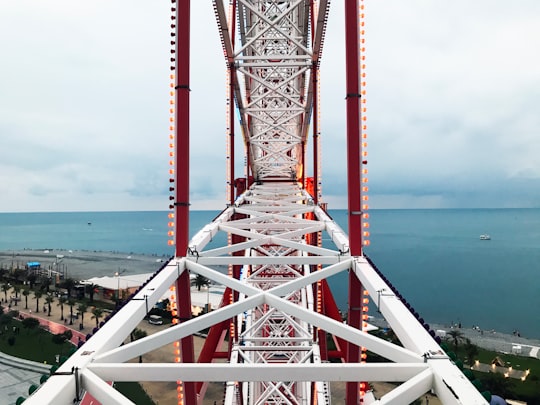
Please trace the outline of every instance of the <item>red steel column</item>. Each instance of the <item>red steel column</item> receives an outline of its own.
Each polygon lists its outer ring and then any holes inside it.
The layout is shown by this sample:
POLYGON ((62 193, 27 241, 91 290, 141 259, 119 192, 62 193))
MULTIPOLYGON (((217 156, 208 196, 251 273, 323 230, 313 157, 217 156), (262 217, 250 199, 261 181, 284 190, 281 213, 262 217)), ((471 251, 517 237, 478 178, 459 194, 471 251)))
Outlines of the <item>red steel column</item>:
POLYGON ((175 213, 176 227, 175 256, 182 257, 186 255, 189 239, 189 198, 190 140, 189 113, 190 101, 189 97, 190 67, 190 0, 177 0, 176 23, 176 100, 175 135, 176 143, 175 158, 176 190, 175 213))
MULTIPOLYGON (((347 132, 347 168, 348 190, 348 215, 350 254, 359 257, 362 253, 361 223, 362 219, 361 206, 361 168, 360 93, 359 50, 358 0, 345 0, 345 25, 346 47, 346 110, 347 132)), ((361 285, 355 274, 349 269, 348 325, 360 329, 361 325, 361 285)), ((360 399, 358 382, 347 382, 346 387, 346 405, 358 405, 360 399)), ((360 359, 360 348, 348 342, 346 358, 347 362, 358 363, 360 359)))
MULTIPOLYGON (((234 100, 235 96, 235 84, 236 72, 234 64, 234 55, 227 55, 227 58, 229 66, 229 112, 229 145, 230 151, 229 156, 230 160, 229 165, 229 179, 227 179, 230 183, 230 189, 229 202, 232 206, 235 200, 235 169, 235 124, 234 109, 235 104, 234 100)), ((230 23, 229 30, 231 38, 231 43, 234 51, 236 19, 233 16, 233 21, 230 23)), ((232 11, 231 15, 236 16, 236 1, 233 1, 231 7, 232 7, 232 11)))
POLYGON ((362 215, 361 210, 361 159, 360 124, 361 120, 360 111, 360 94, 358 24, 358 0, 345 0, 346 59, 346 107, 347 137, 347 168, 348 190, 348 216, 350 252, 354 256, 362 255, 361 224, 362 215))
POLYGON ((233 204, 235 200, 235 170, 234 172, 235 164, 235 136, 234 105, 234 90, 235 70, 234 63, 230 61, 229 70, 229 117, 229 177, 227 180, 229 183, 229 204, 233 204))
POLYGON ((318 204, 319 186, 318 182, 319 180, 319 168, 318 164, 319 158, 319 153, 318 148, 319 144, 318 139, 319 135, 318 118, 318 99, 319 95, 318 88, 318 83, 319 69, 315 61, 312 66, 312 75, 313 97, 313 113, 312 117, 313 123, 313 168, 314 188, 312 196, 315 204, 318 204))
MULTIPOLYGON (((176 142, 175 159, 176 190, 175 211, 175 257, 186 257, 189 238, 189 204, 190 144, 189 140, 190 132, 189 124, 190 106, 189 90, 190 78, 190 0, 176 0, 176 94, 175 135, 176 142)), ((181 321, 191 318, 190 281, 188 272, 184 271, 176 283, 176 289, 178 312, 181 321)), ((181 353, 182 362, 191 363, 195 362, 193 340, 190 335, 180 341, 181 353)), ((197 404, 195 382, 183 383, 184 391, 183 404, 197 404)))

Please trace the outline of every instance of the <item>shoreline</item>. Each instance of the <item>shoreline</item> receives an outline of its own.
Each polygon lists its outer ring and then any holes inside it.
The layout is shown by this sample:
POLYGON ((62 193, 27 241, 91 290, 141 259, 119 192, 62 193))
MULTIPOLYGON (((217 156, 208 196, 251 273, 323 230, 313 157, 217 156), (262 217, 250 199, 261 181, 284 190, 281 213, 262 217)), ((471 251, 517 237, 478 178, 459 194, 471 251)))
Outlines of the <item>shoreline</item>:
MULTIPOLYGON (((0 251, 0 268, 9 268, 16 265, 23 266, 30 261, 41 261, 45 270, 55 266, 65 266, 68 277, 78 279, 87 279, 92 277, 109 276, 120 270, 125 271, 126 275, 156 272, 168 259, 168 257, 155 254, 138 254, 113 251, 71 250, 63 249, 18 249, 0 251)), ((512 353, 512 346, 521 346, 522 350, 518 355, 527 357, 540 358, 540 339, 532 337, 523 337, 497 331, 483 331, 476 329, 463 327, 459 329, 465 338, 469 338, 474 344, 485 349, 505 353, 512 353)), ((443 330, 447 332, 453 329, 451 325, 440 323, 430 323, 433 330, 443 330)), ((379 327, 383 328, 388 326, 383 318, 373 318, 370 322, 379 327)))
POLYGON ((57 271, 67 274, 67 278, 84 279, 101 276, 111 275, 120 270, 124 270, 128 274, 137 274, 155 272, 168 260, 168 256, 163 256, 155 254, 150 255, 112 251, 75 250, 59 249, 18 249, 16 250, 0 251, 0 268, 7 268, 11 266, 25 266, 27 262, 36 261, 42 263, 42 269, 57 271))
MULTIPOLYGON (((434 331, 445 331, 448 339, 448 331, 453 330, 459 330, 462 334, 464 338, 470 339, 471 343, 483 349, 497 352, 505 354, 513 354, 519 356, 540 359, 540 339, 523 337, 491 330, 489 331, 483 331, 478 329, 462 327, 460 328, 447 325, 433 323, 429 325, 434 331), (516 345, 521 347, 520 353, 513 353, 513 349, 516 345)), ((380 328, 384 328, 388 326, 387 322, 381 318, 374 318, 367 321, 380 328)))

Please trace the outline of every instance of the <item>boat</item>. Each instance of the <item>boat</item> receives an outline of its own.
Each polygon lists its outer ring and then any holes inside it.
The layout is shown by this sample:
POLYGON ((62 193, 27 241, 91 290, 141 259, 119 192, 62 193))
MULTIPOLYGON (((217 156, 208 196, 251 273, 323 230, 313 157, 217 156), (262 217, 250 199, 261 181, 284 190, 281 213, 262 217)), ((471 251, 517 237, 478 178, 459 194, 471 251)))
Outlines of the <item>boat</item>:
POLYGON ((490 235, 486 234, 482 234, 481 236, 480 234, 480 240, 491 240, 491 239, 490 235))

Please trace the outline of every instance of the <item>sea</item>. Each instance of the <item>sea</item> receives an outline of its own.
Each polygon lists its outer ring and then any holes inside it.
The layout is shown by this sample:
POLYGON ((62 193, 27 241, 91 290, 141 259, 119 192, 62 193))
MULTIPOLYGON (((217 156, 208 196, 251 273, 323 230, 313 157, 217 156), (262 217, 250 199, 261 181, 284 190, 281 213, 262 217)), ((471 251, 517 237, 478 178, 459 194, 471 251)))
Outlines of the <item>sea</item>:
MULTIPOLYGON (((429 323, 447 326, 455 324, 506 333, 518 331, 522 337, 540 339, 540 209, 390 209, 370 211, 370 246, 364 251, 420 315, 429 323), (490 234, 491 240, 480 240, 480 234, 490 234)), ((100 251, 165 256, 173 256, 173 250, 167 243, 167 212, 151 211, 147 212, 70 212, 48 213, 0 213, 0 251, 27 249, 51 249, 100 251)), ((332 277, 330 284, 339 307, 346 310, 347 291, 346 274, 332 277)), ((190 236, 194 234, 220 212, 214 211, 191 211, 190 216, 190 236)), ((347 232, 347 210, 330 210, 329 214, 347 232)), ((328 244, 330 238, 323 236, 323 244, 328 244)))

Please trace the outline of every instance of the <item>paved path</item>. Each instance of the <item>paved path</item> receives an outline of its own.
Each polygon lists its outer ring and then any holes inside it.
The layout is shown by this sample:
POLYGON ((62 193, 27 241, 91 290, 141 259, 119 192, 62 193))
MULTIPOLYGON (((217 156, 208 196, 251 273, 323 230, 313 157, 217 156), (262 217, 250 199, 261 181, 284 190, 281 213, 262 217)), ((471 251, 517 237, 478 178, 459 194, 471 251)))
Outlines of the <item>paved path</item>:
MULTIPOLYGON (((47 312, 43 312, 42 307, 38 313, 32 310, 36 308, 36 301, 32 293, 28 297, 28 308, 25 310, 25 299, 15 302, 11 307, 12 310, 18 310, 22 318, 31 317, 39 319, 41 326, 53 333, 62 333, 65 329, 70 329, 73 335, 71 340, 74 345, 78 344, 79 338, 84 340, 87 334, 92 332, 93 327, 95 327, 95 320, 91 319, 92 315, 89 311, 84 315, 84 326, 82 330, 79 330, 80 318, 74 320, 72 325, 61 320, 61 310, 56 301, 51 304, 51 315, 47 317, 47 312)), ((28 397, 28 389, 33 384, 39 385, 39 381, 41 377, 42 373, 38 373, 20 369, 14 366, 0 363, 0 405, 14 405, 19 396, 28 397)), ((70 312, 69 306, 64 305, 64 315, 69 316, 70 312)), ((13 291, 11 290, 6 293, 8 298, 14 295, 13 291)), ((1 291, 0 296, 5 300, 5 293, 1 291)), ((4 300, 2 304, 7 312, 8 309, 4 300)), ((39 301, 41 306, 44 301, 44 296, 39 301)), ((91 306, 87 309, 91 310, 91 306)))
POLYGON ((7 365, 0 363, 0 405, 13 405, 19 396, 28 397, 28 389, 33 384, 39 385, 40 378, 42 374, 17 368, 13 366, 7 365))

